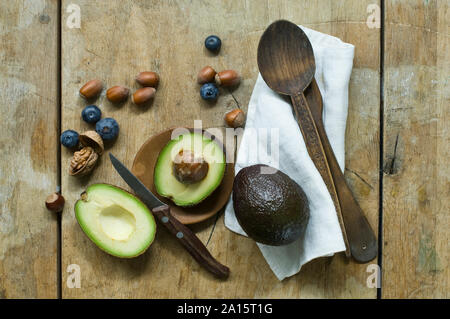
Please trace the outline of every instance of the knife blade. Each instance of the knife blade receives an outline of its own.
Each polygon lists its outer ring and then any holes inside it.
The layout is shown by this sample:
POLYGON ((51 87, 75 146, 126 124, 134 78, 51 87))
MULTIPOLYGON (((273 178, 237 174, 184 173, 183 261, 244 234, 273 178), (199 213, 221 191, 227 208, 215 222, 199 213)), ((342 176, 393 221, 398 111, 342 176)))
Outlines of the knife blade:
POLYGON ((111 153, 109 153, 110 159, 114 167, 119 174, 122 178, 133 190, 140 199, 151 209, 162 206, 166 204, 161 201, 149 190, 147 188, 134 174, 111 153))
POLYGON ((113 155, 109 153, 110 159, 115 169, 128 185, 133 189, 136 194, 150 209, 160 222, 175 236, 179 242, 191 255, 198 263, 211 273, 220 278, 224 279, 229 276, 229 268, 218 262, 209 252, 206 247, 191 230, 171 215, 169 206, 161 201, 126 167, 113 155))

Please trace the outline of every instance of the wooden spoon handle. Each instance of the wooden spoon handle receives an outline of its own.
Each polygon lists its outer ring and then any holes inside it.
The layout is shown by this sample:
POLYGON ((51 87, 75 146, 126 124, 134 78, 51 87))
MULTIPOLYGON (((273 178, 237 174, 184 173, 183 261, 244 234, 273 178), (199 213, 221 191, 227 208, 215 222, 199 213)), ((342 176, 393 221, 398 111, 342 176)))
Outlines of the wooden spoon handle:
POLYGON ((350 247, 350 251, 352 256, 357 262, 366 263, 377 257, 377 239, 371 227, 362 210, 353 195, 346 182, 326 134, 322 119, 322 114, 319 114, 320 109, 312 107, 311 111, 319 133, 336 189, 350 247))
POLYGON ((337 213, 338 219, 342 232, 346 248, 345 254, 348 258, 350 255, 349 245, 343 220, 339 202, 335 187, 325 154, 321 140, 311 112, 303 93, 291 96, 291 100, 293 105, 294 114, 298 123, 306 144, 308 152, 312 160, 319 172, 331 196, 337 213))
POLYGON ((229 268, 218 262, 209 252, 205 246, 191 230, 171 215, 170 211, 170 207, 166 205, 163 205, 151 210, 161 222, 178 240, 181 244, 192 256, 197 262, 207 270, 216 276, 223 279, 227 278, 229 275, 229 268))

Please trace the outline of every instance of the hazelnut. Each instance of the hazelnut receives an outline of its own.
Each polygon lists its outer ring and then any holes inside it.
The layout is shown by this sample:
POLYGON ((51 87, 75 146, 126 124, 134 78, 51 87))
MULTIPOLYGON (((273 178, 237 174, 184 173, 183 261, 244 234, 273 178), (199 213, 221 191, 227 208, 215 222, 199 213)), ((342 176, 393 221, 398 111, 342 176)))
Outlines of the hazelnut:
POLYGON ((211 82, 213 82, 216 74, 216 71, 210 66, 206 66, 200 70, 197 76, 197 80, 198 84, 203 84, 211 82))
POLYGON ((140 89, 136 90, 132 96, 132 102, 137 105, 144 104, 155 96, 156 89, 152 87, 145 87, 140 89))
POLYGON ((235 86, 239 84, 240 82, 240 77, 238 73, 236 71, 232 70, 225 70, 220 72, 215 75, 215 80, 216 84, 221 86, 228 87, 235 86))
POLYGON ((208 173, 209 167, 208 163, 204 161, 203 157, 196 157, 192 151, 186 150, 181 150, 175 157, 173 163, 173 172, 176 179, 180 182, 186 184, 190 184, 198 182, 204 179, 208 173))
POLYGON ((79 135, 79 140, 81 144, 82 147, 87 146, 92 147, 94 151, 100 155, 102 155, 102 154, 104 150, 104 145, 103 140, 99 134, 95 131, 94 130, 90 130, 83 133, 79 135))
POLYGON ((125 101, 128 97, 129 93, 129 89, 123 86, 113 86, 107 90, 106 95, 107 99, 113 103, 119 103, 125 101))
POLYGON ((61 212, 63 209, 65 202, 65 200, 63 196, 59 193, 53 193, 46 197, 46 199, 45 204, 48 210, 52 211, 53 212, 61 212))
POLYGON ((144 71, 146 72, 142 72, 137 75, 136 80, 138 83, 145 87, 152 87, 156 88, 159 82, 159 76, 157 73, 149 71, 144 71))
POLYGON ((228 126, 235 128, 243 126, 245 122, 245 116, 244 112, 240 109, 234 109, 226 114, 225 117, 225 121, 228 126))
POLYGON ((82 86, 82 87, 79 92, 82 97, 86 99, 91 99, 98 96, 101 92, 103 88, 103 84, 102 81, 98 80, 91 80, 82 86))

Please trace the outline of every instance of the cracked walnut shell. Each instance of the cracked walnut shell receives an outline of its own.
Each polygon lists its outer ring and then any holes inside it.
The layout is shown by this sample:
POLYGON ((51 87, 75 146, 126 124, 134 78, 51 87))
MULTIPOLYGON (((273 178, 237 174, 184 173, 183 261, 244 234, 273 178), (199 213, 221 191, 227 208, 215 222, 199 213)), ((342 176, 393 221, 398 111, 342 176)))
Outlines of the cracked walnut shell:
POLYGON ((102 154, 104 150, 104 145, 103 141, 101 137, 96 131, 90 130, 91 131, 86 131, 79 135, 79 139, 83 147, 88 146, 93 148, 96 153, 98 153, 98 155, 102 155, 102 154))
POLYGON ((75 152, 73 157, 71 160, 69 170, 69 174, 73 176, 80 176, 85 175, 92 171, 96 163, 98 158, 98 154, 94 150, 92 147, 86 146, 88 147, 84 147, 79 151, 75 152))

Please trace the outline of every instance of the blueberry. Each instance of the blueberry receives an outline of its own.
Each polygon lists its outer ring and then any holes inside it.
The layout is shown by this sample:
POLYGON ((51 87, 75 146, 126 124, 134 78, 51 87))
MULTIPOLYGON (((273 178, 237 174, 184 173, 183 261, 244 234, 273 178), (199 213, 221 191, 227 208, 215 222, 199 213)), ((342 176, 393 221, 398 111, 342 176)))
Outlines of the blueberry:
POLYGON ((207 49, 213 52, 217 52, 220 50, 221 46, 221 42, 220 38, 214 35, 209 35, 205 40, 205 45, 207 49))
POLYGON ((216 100, 219 94, 219 91, 216 85, 212 83, 207 83, 201 86, 200 93, 201 97, 206 100, 216 100))
POLYGON ((71 130, 67 130, 63 132, 60 137, 60 141, 62 145, 69 148, 73 148, 77 146, 79 141, 79 134, 75 131, 71 130))
POLYGON ((115 119, 111 118, 106 118, 102 119, 96 123, 96 132, 105 140, 110 140, 114 139, 118 136, 119 130, 119 126, 115 119))
POLYGON ((89 105, 84 108, 82 112, 82 118, 85 122, 90 123, 95 123, 99 121, 101 117, 101 111, 97 106, 93 105, 89 105))

